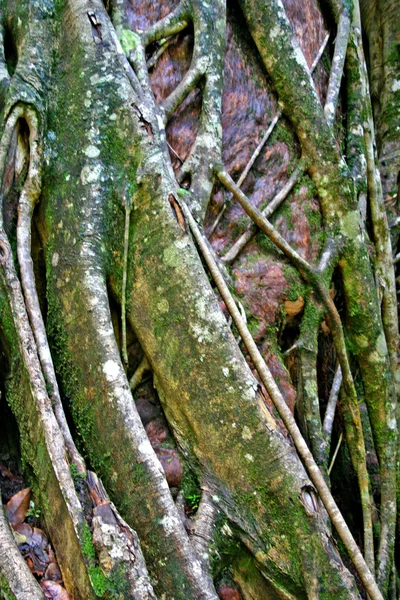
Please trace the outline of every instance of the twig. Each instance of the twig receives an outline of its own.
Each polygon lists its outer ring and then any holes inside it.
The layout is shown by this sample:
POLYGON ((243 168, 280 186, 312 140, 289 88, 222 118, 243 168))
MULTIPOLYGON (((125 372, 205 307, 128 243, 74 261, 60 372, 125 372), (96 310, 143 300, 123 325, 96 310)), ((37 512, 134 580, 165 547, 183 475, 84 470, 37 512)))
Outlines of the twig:
POLYGON ((167 141, 167 145, 169 149, 179 161, 180 161, 182 165, 184 161, 182 159, 179 155, 169 143, 167 141))
POLYGON ((354 565, 367 592, 373 600, 383 600, 383 597, 348 527, 335 502, 322 474, 315 461, 281 393, 243 320, 232 296, 201 234, 195 221, 185 203, 181 201, 182 209, 189 224, 194 238, 201 252, 222 297, 232 317, 252 360, 255 367, 272 401, 291 436, 298 452, 302 459, 328 513, 354 565))
POLYGON ((262 149, 265 145, 273 131, 280 118, 282 114, 279 110, 274 117, 262 139, 258 145, 246 166, 241 175, 237 183, 240 188, 248 174, 254 163, 258 157, 262 149))
MULTIPOLYGON (((302 160, 285 185, 276 195, 267 206, 263 209, 261 214, 266 218, 270 217, 276 209, 286 198, 295 185, 301 178, 304 172, 304 166, 302 160)), ((252 239, 259 229, 254 223, 251 223, 250 227, 242 234, 226 254, 222 258, 223 262, 230 264, 234 262, 247 243, 252 239)))
POLYGON ((310 68, 310 74, 313 74, 325 50, 330 37, 330 33, 327 33, 327 34, 320 48, 318 53, 315 58, 310 68))
MULTIPOLYGON (((270 124, 262 139, 258 145, 246 166, 241 175, 237 183, 238 187, 241 187, 248 174, 254 163, 258 157, 262 149, 265 145, 279 120, 282 115, 281 111, 278 110, 276 114, 270 124)), ((310 69, 310 74, 314 74, 313 73, 325 49, 330 36, 329 32, 324 40, 322 45, 310 69)))
POLYGON ((344 434, 340 433, 339 439, 333 456, 331 462, 331 463, 328 469, 328 476, 330 476, 330 474, 334 465, 335 461, 341 445, 343 437, 343 435, 344 434))
POLYGON ((334 121, 341 83, 350 31, 351 21, 346 10, 343 10, 340 15, 334 53, 330 75, 326 101, 324 111, 328 124, 332 125, 334 121))

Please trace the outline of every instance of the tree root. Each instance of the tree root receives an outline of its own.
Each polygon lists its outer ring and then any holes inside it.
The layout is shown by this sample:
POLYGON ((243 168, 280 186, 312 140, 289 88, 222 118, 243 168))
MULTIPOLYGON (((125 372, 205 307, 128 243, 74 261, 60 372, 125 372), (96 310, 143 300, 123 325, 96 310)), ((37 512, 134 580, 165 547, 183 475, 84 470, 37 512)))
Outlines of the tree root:
POLYGON ((340 317, 336 308, 322 280, 321 275, 296 252, 289 245, 276 230, 251 203, 230 177, 226 171, 222 170, 217 175, 220 180, 233 194, 250 217, 271 240, 293 263, 307 282, 312 285, 319 296, 327 315, 327 319, 331 330, 342 372, 347 401, 345 406, 347 417, 345 421, 347 427, 346 432, 353 465, 357 474, 361 494, 364 525, 364 537, 365 553, 367 561, 373 571, 374 559, 371 502, 370 498, 368 473, 366 467, 366 457, 362 426, 357 396, 347 354, 344 335, 340 317))
POLYGON ((141 33, 141 37, 144 47, 148 46, 151 43, 176 34, 182 31, 187 27, 190 17, 190 9, 187 0, 181 0, 177 7, 170 13, 162 19, 155 23, 145 31, 141 33))
POLYGON ((347 10, 343 9, 340 15, 334 53, 330 75, 326 100, 324 110, 328 125, 332 126, 335 119, 336 110, 344 67, 348 42, 350 33, 351 20, 348 14, 347 10))

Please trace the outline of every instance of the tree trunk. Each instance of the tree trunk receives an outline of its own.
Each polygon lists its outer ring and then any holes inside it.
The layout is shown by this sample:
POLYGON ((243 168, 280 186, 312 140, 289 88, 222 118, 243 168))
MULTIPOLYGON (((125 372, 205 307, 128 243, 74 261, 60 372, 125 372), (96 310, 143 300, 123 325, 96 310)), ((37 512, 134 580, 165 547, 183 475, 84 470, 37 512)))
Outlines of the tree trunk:
MULTIPOLYGON (((398 329, 394 259, 384 201, 396 233, 397 206, 393 199, 395 165, 384 171, 383 189, 376 164, 386 168, 397 137, 391 135, 399 56, 379 84, 369 80, 362 47, 360 10, 335 1, 321 8, 309 0, 302 15, 295 0, 243 0, 226 6, 224 0, 165 0, 157 6, 145 0, 3 0, 1 58, 2 98, 0 256, 0 336, 4 394, 14 413, 21 438, 21 452, 59 561, 65 586, 74 598, 224 599, 224 587, 244 598, 357 598, 365 589, 371 598, 395 598, 396 574, 397 405, 399 382, 398 329), (333 474, 332 489, 351 524, 351 534, 330 493, 330 449, 344 427, 342 474, 333 474), (356 519, 343 493, 354 472, 356 508, 362 508, 362 520, 356 519), (243 228, 250 228, 239 254, 225 253, 243 228), (321 63, 310 68, 327 34, 326 22, 333 32, 321 63), (373 459, 380 465, 375 489, 369 481, 373 459), (272 226, 248 201, 261 210, 269 199, 272 226), (172 463, 183 470, 183 482, 171 475, 172 463), (332 434, 332 415, 339 392, 341 373, 343 381, 332 434), (235 198, 261 230, 254 240, 254 228, 235 198), (227 287, 241 298, 241 315, 227 287), (144 370, 151 372, 153 387, 142 380, 144 370), (330 392, 330 418, 322 420, 330 392), (250 155, 262 137, 256 162, 250 155), (377 124, 378 156, 375 151, 374 118, 377 124), (238 185, 231 180, 248 166, 238 185), (152 422, 142 407, 158 414, 152 422), (306 27, 316 28, 305 42, 306 27), (377 113, 374 92, 382 104, 377 113)), ((378 25, 364 15, 370 52, 377 36, 384 35, 384 55, 393 55, 396 42, 395 9, 392 2, 373 5, 382 17, 378 25)), ((0 564, 5 597, 24 598, 21 588, 0 564)))

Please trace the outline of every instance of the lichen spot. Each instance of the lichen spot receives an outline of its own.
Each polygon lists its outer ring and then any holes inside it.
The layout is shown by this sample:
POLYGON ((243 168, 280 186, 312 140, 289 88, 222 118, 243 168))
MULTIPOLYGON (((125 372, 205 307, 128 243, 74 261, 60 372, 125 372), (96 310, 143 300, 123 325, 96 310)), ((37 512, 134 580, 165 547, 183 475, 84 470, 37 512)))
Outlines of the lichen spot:
POLYGON ((169 312, 169 304, 167 299, 163 297, 157 305, 159 312, 164 314, 169 312))
POLYGON ((100 176, 101 172, 101 166, 102 165, 98 164, 93 166, 86 165, 82 170, 80 176, 81 181, 84 186, 88 184, 97 182, 100 176))
POLYGON ((97 147, 93 145, 90 145, 85 148, 84 153, 87 157, 91 158, 95 158, 99 156, 100 152, 100 149, 97 147))
POLYGON ((276 25, 270 30, 269 35, 269 36, 272 42, 273 41, 281 35, 281 30, 279 26, 277 25, 276 25))
POLYGON ((253 435, 249 427, 245 426, 244 425, 242 432, 242 438, 245 440, 251 440, 253 436, 253 435))
POLYGON ((108 382, 113 382, 117 379, 119 372, 119 365, 116 361, 110 359, 110 360, 106 361, 103 366, 103 372, 108 382))
POLYGON ((56 252, 54 252, 52 256, 52 260, 51 263, 53 267, 57 267, 59 260, 59 254, 56 252))
POLYGON ((224 377, 228 377, 229 373, 229 368, 225 367, 223 367, 222 370, 224 377))

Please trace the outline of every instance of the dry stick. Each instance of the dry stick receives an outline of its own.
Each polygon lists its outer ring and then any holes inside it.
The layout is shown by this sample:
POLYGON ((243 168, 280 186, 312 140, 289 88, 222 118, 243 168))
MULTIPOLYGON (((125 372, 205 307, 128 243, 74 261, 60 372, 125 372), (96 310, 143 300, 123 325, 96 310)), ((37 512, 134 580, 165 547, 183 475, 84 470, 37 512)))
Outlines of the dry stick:
POLYGON ((339 439, 333 456, 329 467, 327 472, 328 474, 329 477, 330 475, 332 470, 338 453, 342 442, 343 436, 343 435, 344 434, 340 433, 339 439))
POLYGON ((332 432, 333 425, 336 407, 337 403, 342 382, 342 374, 341 370, 340 365, 338 365, 335 373, 329 397, 324 417, 323 424, 323 432, 328 439, 332 432))
MULTIPOLYGON (((264 209, 262 210, 261 214, 266 218, 270 217, 276 209, 285 199, 296 184, 301 178, 304 172, 304 165, 301 160, 299 164, 285 185, 264 209)), ((233 262, 251 239, 252 239, 259 229, 253 222, 250 227, 242 234, 226 254, 222 257, 222 261, 229 264, 233 262)))
MULTIPOLYGON (((263 210, 262 213, 267 219, 271 215, 276 208, 282 203, 296 184, 301 178, 304 172, 304 165, 301 160, 296 169, 280 192, 275 196, 263 210)), ((269 138, 281 115, 281 111, 278 111, 261 141, 257 147, 241 175, 237 183, 238 187, 242 185, 259 154, 269 138)), ((230 263, 234 261, 243 249, 256 233, 258 228, 252 224, 246 232, 244 232, 222 259, 225 262, 230 263)), ((319 61, 323 54, 329 39, 330 35, 328 32, 310 69, 310 74, 313 73, 319 61)))
POLYGON ((126 324, 126 301, 127 279, 128 251, 129 253, 129 230, 130 224, 131 204, 125 206, 125 217, 124 240, 123 272, 123 276, 121 298, 121 313, 122 335, 122 357, 125 370, 126 371, 128 367, 127 339, 126 324))
POLYGON ((348 419, 345 419, 347 439, 352 458, 352 462, 357 474, 362 502, 364 529, 364 549, 367 562, 373 571, 374 559, 371 502, 369 490, 369 478, 366 466, 366 455, 357 395, 348 359, 344 335, 340 317, 332 299, 320 276, 320 272, 316 270, 292 248, 273 226, 248 199, 225 170, 221 170, 216 173, 219 179, 233 194, 250 217, 269 238, 294 264, 304 279, 315 288, 319 295, 327 314, 328 324, 331 330, 339 363, 341 367, 347 402, 344 408, 348 413, 348 419))
POLYGON ((351 21, 346 10, 343 10, 340 15, 338 24, 338 28, 333 59, 332 63, 326 100, 324 108, 325 116, 329 125, 333 125, 334 121, 341 83, 350 31, 351 21))
POLYGON ((240 313, 220 271, 205 242, 195 221, 185 203, 181 199, 180 203, 193 235, 221 295, 233 319, 256 369, 273 403, 292 438, 297 450, 307 469, 310 477, 318 492, 331 520, 335 527, 344 545, 371 600, 383 600, 381 593, 348 527, 335 502, 322 474, 313 457, 297 425, 295 420, 253 339, 240 313))
POLYGON ((38 355, 45 379, 49 388, 49 394, 56 419, 61 431, 70 460, 76 467, 79 473, 86 473, 85 464, 74 443, 65 415, 60 396, 58 385, 36 288, 35 278, 31 253, 31 225, 34 208, 41 191, 41 160, 39 143, 38 122, 35 112, 29 108, 21 109, 17 108, 16 115, 12 115, 11 122, 16 122, 15 118, 25 118, 30 130, 30 157, 28 174, 19 199, 17 231, 17 253, 21 276, 21 280, 26 306, 36 343, 38 355))

